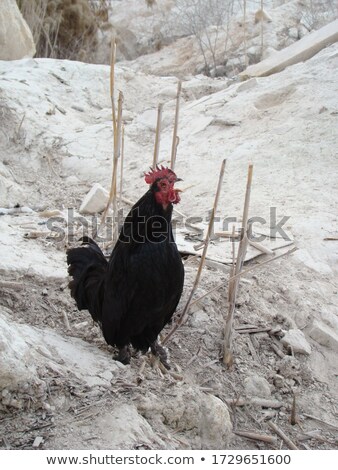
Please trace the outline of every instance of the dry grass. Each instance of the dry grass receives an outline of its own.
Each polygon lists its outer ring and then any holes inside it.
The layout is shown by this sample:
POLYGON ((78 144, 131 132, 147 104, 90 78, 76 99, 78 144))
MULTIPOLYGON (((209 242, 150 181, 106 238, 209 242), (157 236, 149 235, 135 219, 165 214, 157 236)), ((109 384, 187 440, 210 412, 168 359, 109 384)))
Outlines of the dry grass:
POLYGON ((94 58, 97 47, 97 33, 99 28, 108 18, 109 0, 17 0, 18 5, 32 32, 37 52, 35 57, 44 57, 77 60, 92 62, 94 58))

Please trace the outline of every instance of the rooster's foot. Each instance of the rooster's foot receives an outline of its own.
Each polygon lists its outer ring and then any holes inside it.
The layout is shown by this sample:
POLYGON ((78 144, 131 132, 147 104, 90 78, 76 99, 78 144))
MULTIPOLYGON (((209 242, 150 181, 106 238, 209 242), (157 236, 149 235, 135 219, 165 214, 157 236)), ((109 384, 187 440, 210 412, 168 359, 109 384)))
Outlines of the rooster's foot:
POLYGON ((116 360, 120 362, 125 365, 129 364, 131 355, 130 350, 128 345, 125 346, 119 349, 119 353, 115 356, 114 355, 114 360, 116 360))
POLYGON ((168 362, 168 359, 166 350, 156 341, 155 342, 151 344, 151 352, 155 355, 153 356, 159 357, 159 358, 161 362, 167 370, 170 370, 170 366, 168 362))

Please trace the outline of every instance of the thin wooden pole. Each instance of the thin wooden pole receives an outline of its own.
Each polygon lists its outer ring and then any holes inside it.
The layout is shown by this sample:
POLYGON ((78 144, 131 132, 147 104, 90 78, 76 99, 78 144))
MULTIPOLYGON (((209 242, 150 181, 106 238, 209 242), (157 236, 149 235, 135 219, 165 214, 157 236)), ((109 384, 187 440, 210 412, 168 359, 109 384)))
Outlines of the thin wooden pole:
POLYGON ((117 184, 117 177, 118 161, 120 156, 121 146, 121 136, 122 122, 123 100, 123 94, 120 90, 118 104, 117 118, 116 129, 116 137, 114 140, 114 152, 113 165, 112 178, 109 198, 101 219, 100 228, 104 225, 107 213, 110 206, 112 203, 113 211, 113 241, 115 241, 117 237, 117 184))
POLYGON ((176 106, 175 117, 173 135, 172 141, 171 156, 171 160, 170 167, 173 171, 175 166, 178 141, 177 139, 178 121, 179 117, 180 97, 182 85, 182 81, 179 81, 177 87, 176 106))
POLYGON ((263 59, 264 45, 264 9, 264 0, 261 0, 261 60, 263 59))
POLYGON ((122 203, 123 184, 123 180, 124 160, 124 154, 125 136, 125 132, 124 123, 122 123, 122 127, 121 146, 121 152, 120 171, 120 179, 119 198, 119 208, 121 207, 122 203))
POLYGON ((155 169, 157 164, 158 164, 158 159, 160 146, 161 128, 162 120, 162 116, 163 104, 160 103, 158 106, 157 119, 156 131, 155 142, 154 150, 153 163, 152 168, 155 169))
POLYGON ((116 119, 115 98, 115 71, 116 49, 116 39, 114 34, 111 41, 111 46, 110 67, 110 95, 111 99, 112 117, 113 124, 114 138, 115 140, 116 128, 116 119))
POLYGON ((223 160, 220 171, 218 183, 214 201, 214 203, 210 218, 209 223, 207 234, 205 239, 205 243, 203 251, 198 269, 194 283, 186 304, 179 319, 172 329, 165 338, 161 344, 165 344, 179 327, 179 326, 183 324, 189 312, 189 310, 192 300, 192 298, 198 286, 200 279, 206 256, 208 247, 214 224, 214 220, 217 209, 218 202, 224 175, 226 160, 223 160))
POLYGON ((244 0, 244 6, 243 23, 244 41, 244 51, 245 67, 249 66, 248 65, 247 46, 247 30, 246 26, 247 12, 247 0, 244 0))
POLYGON ((295 450, 299 450, 298 448, 288 437, 276 424, 271 421, 269 421, 268 424, 271 429, 282 439, 289 449, 295 450))
POLYGON ((246 193, 243 212, 242 225, 242 236, 238 250, 236 263, 234 272, 230 273, 228 298, 229 302, 229 306, 227 318, 225 323, 224 332, 223 363, 230 367, 232 366, 233 362, 232 344, 233 326, 233 322, 237 292, 239 284, 239 276, 242 270, 246 254, 248 241, 247 240, 248 215, 250 199, 253 169, 253 165, 250 163, 248 170, 246 193))

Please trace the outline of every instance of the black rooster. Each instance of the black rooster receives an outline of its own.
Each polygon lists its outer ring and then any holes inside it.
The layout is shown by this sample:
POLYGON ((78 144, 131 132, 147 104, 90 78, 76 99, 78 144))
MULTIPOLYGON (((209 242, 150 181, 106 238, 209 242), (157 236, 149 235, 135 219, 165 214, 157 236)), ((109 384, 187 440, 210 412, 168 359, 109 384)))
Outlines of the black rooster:
POLYGON ((145 175, 145 182, 152 186, 133 207, 126 218, 108 263, 97 244, 87 236, 82 239, 83 244, 79 247, 68 249, 67 254, 68 272, 73 278, 69 284, 72 296, 76 301, 79 310, 88 309, 94 321, 100 323, 106 343, 119 348, 119 354, 114 358, 124 363, 130 363, 130 343, 135 349, 145 352, 150 348, 154 355, 158 355, 165 366, 168 367, 165 351, 157 342, 158 334, 170 320, 181 297, 184 279, 184 268, 172 232, 171 220, 173 205, 180 201, 179 190, 174 189, 175 182, 179 180, 172 170, 162 167, 158 167, 145 175))

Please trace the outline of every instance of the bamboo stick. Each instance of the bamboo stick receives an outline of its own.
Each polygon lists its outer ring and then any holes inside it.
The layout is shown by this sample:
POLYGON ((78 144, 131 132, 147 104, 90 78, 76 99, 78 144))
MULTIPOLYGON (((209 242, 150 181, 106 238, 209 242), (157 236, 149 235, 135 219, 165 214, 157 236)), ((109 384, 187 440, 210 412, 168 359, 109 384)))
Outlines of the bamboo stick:
POLYGON ((112 115, 113 126, 114 138, 115 140, 116 128, 116 119, 115 98, 115 70, 116 48, 116 39, 114 34, 111 41, 111 46, 110 67, 110 95, 111 99, 112 115))
POLYGON ((282 439, 289 449, 295 450, 299 450, 298 448, 286 435, 276 424, 271 421, 269 421, 268 424, 271 429, 282 439))
POLYGON ((121 152, 120 171, 120 179, 119 198, 119 208, 121 207, 122 203, 123 183, 124 160, 124 152, 125 136, 125 132, 124 123, 122 123, 122 127, 121 146, 121 152))
POLYGON ((294 392, 293 395, 293 399, 291 413, 290 421, 291 425, 296 425, 298 421, 297 417, 296 408, 296 396, 294 392))
POLYGON ((158 164, 158 160, 160 144, 161 129, 162 119, 162 115, 163 105, 161 102, 158 106, 157 121, 156 130, 155 143, 154 150, 153 163, 152 168, 155 169, 157 164, 158 164))
POLYGON ((177 86, 176 107, 174 125, 171 153, 171 160, 170 167, 174 172, 175 163, 176 159, 177 147, 179 141, 177 139, 178 121, 179 115, 180 97, 182 85, 182 81, 179 81, 177 86))
POLYGON ((251 246, 265 254, 271 255, 274 256, 275 254, 275 252, 266 247, 260 243, 252 241, 253 240, 248 239, 248 242, 251 246))
POLYGON ((188 314, 189 310, 192 300, 192 298, 198 286, 200 279, 205 260, 210 239, 213 228, 215 215, 216 214, 219 197, 221 191, 221 187, 225 170, 226 160, 223 160, 220 171, 217 189, 216 191, 213 208, 211 214, 207 234, 203 251, 198 269, 194 283, 186 304, 179 319, 172 329, 164 339, 162 344, 165 344, 171 337, 174 333, 184 322, 188 314))
POLYGON ((243 220, 242 235, 238 250, 236 263, 234 272, 235 274, 230 275, 229 282, 229 295, 228 293, 229 304, 228 315, 225 323, 224 332, 223 361, 228 367, 231 367, 233 363, 232 342, 233 326, 233 322, 237 292, 239 284, 239 279, 238 275, 240 274, 244 263, 248 241, 247 235, 248 219, 248 215, 252 182, 253 164, 249 164, 246 191, 242 222, 243 220))
POLYGON ((263 60, 264 42, 264 9, 264 0, 261 0, 261 36, 261 60, 263 60))
POLYGON ((245 67, 249 66, 248 65, 247 46, 247 29, 246 25, 247 13, 247 0, 244 0, 244 4, 243 23, 244 43, 244 52, 245 58, 244 56, 245 63, 245 67))
POLYGON ((118 102, 118 107, 116 129, 116 138, 114 138, 114 152, 113 165, 112 178, 109 198, 101 219, 100 228, 104 225, 107 213, 110 206, 112 203, 113 211, 113 241, 117 240, 116 239, 117 233, 117 205, 116 201, 117 191, 117 175, 118 161, 120 156, 121 144, 122 115, 123 105, 123 94, 120 90, 118 102))
POLYGON ((304 413, 304 416, 308 418, 312 419, 318 422, 333 428, 334 429, 338 431, 338 426, 332 423, 326 421, 315 416, 308 414, 304 413))
POLYGON ((247 438, 252 440, 256 440, 275 445, 277 444, 277 440, 274 436, 258 434, 259 433, 254 432, 240 431, 237 430, 233 433, 239 436, 247 438))

